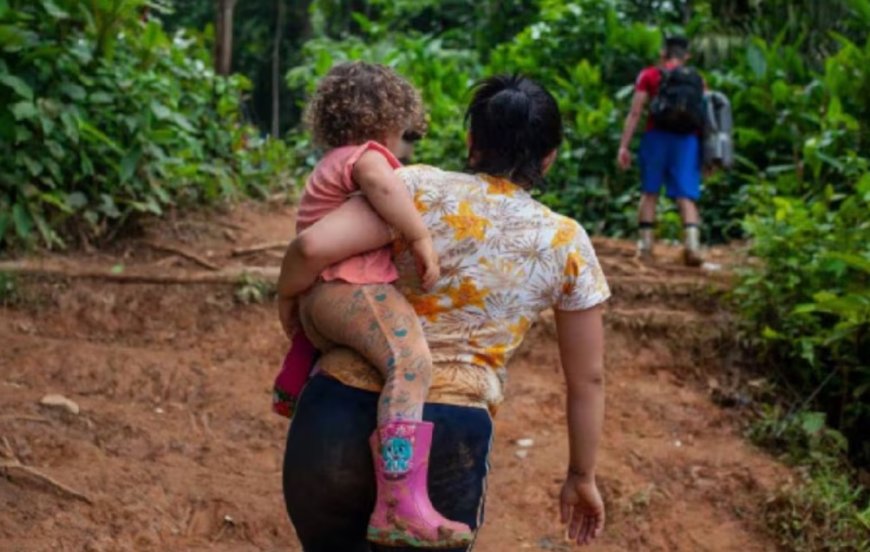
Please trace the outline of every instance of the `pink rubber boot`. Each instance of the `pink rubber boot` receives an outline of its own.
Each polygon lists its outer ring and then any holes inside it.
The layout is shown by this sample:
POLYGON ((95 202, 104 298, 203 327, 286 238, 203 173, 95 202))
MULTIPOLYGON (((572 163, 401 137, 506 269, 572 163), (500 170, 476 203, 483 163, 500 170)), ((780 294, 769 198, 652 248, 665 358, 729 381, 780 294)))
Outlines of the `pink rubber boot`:
POLYGON ((394 420, 381 427, 371 436, 370 441, 375 467, 377 487, 377 499, 374 511, 369 521, 368 540, 375 543, 390 546, 409 546, 421 548, 445 548, 464 547, 471 543, 473 535, 468 525, 446 519, 436 511, 429 500, 427 486, 428 464, 433 432, 433 423, 401 420, 394 420))

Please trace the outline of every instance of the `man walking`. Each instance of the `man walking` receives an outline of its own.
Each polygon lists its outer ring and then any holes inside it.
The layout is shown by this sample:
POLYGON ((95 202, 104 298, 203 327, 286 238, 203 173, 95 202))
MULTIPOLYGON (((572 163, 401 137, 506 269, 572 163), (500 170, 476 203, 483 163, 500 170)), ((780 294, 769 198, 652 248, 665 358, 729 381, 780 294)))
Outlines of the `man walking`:
POLYGON ((617 159, 619 167, 624 170, 630 167, 632 160, 629 146, 646 104, 650 101, 649 115, 641 142, 638 159, 642 182, 642 196, 638 215, 640 235, 639 252, 642 258, 652 258, 656 209, 660 188, 665 184, 668 197, 676 200, 684 226, 684 262, 690 266, 700 266, 703 261, 700 253, 699 214, 696 203, 700 195, 702 154, 700 149, 705 120, 704 105, 704 83, 697 71, 685 65, 689 58, 688 41, 685 37, 668 37, 665 42, 659 65, 645 68, 637 77, 631 109, 625 123, 617 159))

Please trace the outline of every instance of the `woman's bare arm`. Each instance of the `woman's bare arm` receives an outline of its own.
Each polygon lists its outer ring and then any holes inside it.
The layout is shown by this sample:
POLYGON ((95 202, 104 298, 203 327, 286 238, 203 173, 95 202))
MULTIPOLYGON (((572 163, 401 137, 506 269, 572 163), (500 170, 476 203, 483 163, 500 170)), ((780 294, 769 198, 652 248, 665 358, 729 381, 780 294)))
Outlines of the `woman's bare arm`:
POLYGON ((569 524, 569 537, 580 544, 587 544, 601 533, 604 523, 604 508, 595 480, 597 453, 603 423, 605 398, 604 387, 604 333, 601 306, 581 311, 556 311, 556 322, 561 361, 567 385, 567 401, 566 408, 568 427, 569 449, 568 475, 562 489, 560 502, 562 521, 569 524))

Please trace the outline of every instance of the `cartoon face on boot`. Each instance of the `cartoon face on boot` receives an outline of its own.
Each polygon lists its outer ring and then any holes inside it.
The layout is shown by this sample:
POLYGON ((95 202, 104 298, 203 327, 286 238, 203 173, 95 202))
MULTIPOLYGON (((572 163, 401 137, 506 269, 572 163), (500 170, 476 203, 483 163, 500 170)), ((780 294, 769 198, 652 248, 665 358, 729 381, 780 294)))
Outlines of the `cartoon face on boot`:
POLYGON ((410 463, 413 453, 413 445, 409 439, 401 437, 393 437, 384 441, 381 448, 382 459, 384 463, 384 468, 386 473, 396 475, 406 473, 410 468, 410 463))

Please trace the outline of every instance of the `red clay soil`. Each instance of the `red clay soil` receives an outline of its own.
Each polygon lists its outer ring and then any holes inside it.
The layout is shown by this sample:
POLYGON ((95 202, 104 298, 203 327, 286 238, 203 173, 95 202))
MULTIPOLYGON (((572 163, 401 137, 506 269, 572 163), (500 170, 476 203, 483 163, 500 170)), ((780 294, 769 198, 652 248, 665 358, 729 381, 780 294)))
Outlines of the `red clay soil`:
MULTIPOLYGON (((23 278, 18 301, 0 309, 0 549, 4 551, 189 551, 300 550, 282 503, 280 471, 287 421, 270 412, 271 382, 286 346, 270 303, 246 306, 234 298, 234 286, 120 283, 85 279, 23 278), (78 415, 38 404, 50 392, 64 395, 81 407, 78 415)), ((789 471, 742 439, 740 413, 720 408, 710 400, 708 379, 728 380, 728 320, 708 294, 723 278, 715 273, 679 268, 676 249, 665 249, 659 264, 643 265, 632 259, 630 244, 605 240, 596 242, 615 294, 608 311, 608 409, 599 471, 609 517, 605 534, 589 551, 775 551, 775 543, 765 535, 762 516, 765 501, 789 476, 789 471)), ((525 550, 569 551, 557 519, 557 495, 567 456, 563 410, 564 392, 551 325, 545 321, 530 332, 525 347, 511 365, 507 400, 498 414, 485 526, 475 550, 486 552, 525 550), (519 448, 517 439, 533 439, 532 447, 519 448)), ((147 239, 192 249, 217 265, 277 265, 279 251, 232 256, 232 248, 288 238, 292 227, 293 209, 274 205, 244 205, 219 215, 197 215, 149 226, 147 239)), ((108 250, 48 259, 70 266, 106 269, 123 263, 126 271, 162 275, 203 270, 190 260, 146 245, 142 239, 126 238, 108 250)))

